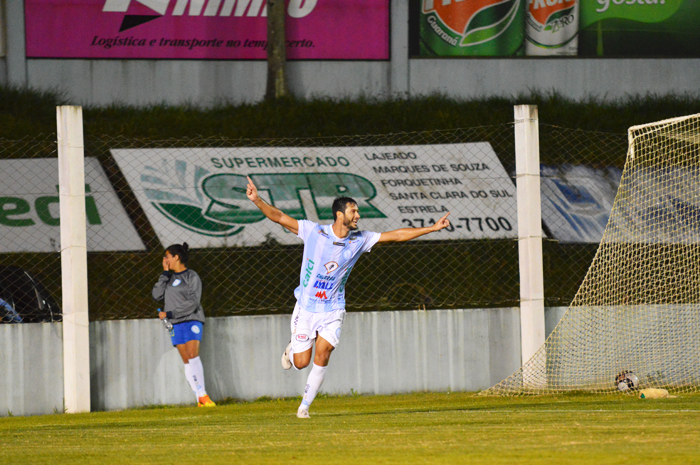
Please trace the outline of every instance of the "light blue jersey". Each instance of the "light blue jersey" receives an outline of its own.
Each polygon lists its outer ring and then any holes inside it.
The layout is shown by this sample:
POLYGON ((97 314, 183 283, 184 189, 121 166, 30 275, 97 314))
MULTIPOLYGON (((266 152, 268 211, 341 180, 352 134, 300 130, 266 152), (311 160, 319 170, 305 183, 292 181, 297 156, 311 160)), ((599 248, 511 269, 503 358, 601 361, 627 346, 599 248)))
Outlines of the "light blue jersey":
POLYGON ((307 311, 315 313, 329 312, 345 308, 345 286, 352 268, 362 253, 370 251, 379 239, 380 233, 365 231, 351 231, 347 237, 341 239, 334 234, 331 225, 322 225, 306 220, 299 220, 298 237, 304 241, 304 251, 300 277, 300 284, 295 290, 295 296, 301 308, 307 311))

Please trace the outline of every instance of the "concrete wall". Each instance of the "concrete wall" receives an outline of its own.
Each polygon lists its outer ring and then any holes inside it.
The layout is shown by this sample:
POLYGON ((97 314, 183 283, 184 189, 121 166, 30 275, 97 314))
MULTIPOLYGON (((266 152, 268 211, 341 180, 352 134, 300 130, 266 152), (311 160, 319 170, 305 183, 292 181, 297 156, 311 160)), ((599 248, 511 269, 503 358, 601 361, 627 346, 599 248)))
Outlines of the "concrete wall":
MULTIPOLYGON (((591 97, 612 99, 634 94, 698 94, 700 90, 700 59, 652 59, 530 58, 408 59, 408 1, 391 0, 391 60, 387 62, 300 61, 287 64, 291 93, 300 98, 323 97, 335 98, 364 96, 382 99, 440 93, 459 98, 518 95, 536 90, 556 91, 576 99, 591 97)), ((63 91, 71 104, 90 105, 107 105, 115 102, 134 105, 190 103, 205 107, 221 102, 250 103, 263 99, 266 79, 266 61, 121 60, 82 60, 26 59, 25 52, 23 0, 7 1, 7 56, 5 67, 0 66, 0 81, 15 85, 63 91)))
MULTIPOLYGON (((519 312, 517 308, 352 313, 347 315, 340 344, 333 356, 322 392, 346 395, 353 391, 365 394, 386 394, 417 391, 476 391, 490 387, 516 371, 520 365, 519 312)), ((91 390, 92 410, 113 410, 147 405, 192 404, 195 399, 184 377, 183 365, 160 321, 151 319, 91 322, 90 327, 91 390)), ((250 400, 263 396, 278 397, 300 396, 309 371, 282 370, 280 356, 289 339, 289 315, 208 318, 201 350, 208 391, 214 400, 229 397, 250 400)), ((61 323, 0 325, 0 416, 46 414, 63 410, 62 331, 61 323)))
MULTIPOLYGON (((347 394, 352 391, 367 394, 386 394, 417 391, 475 391, 492 386, 519 368, 520 352, 519 313, 517 308, 350 313, 346 316, 341 343, 334 353, 322 391, 334 394, 347 394)), ((185 404, 194 402, 194 397, 184 378, 184 370, 176 350, 171 347, 167 333, 158 320, 97 321, 91 325, 92 404, 93 410, 109 410, 155 404, 185 404)), ((289 315, 208 318, 201 350, 208 393, 215 399, 231 397, 250 401, 261 396, 284 397, 301 395, 309 369, 284 371, 280 365, 280 357, 289 340, 289 315)))
POLYGON ((14 415, 19 416, 63 412, 63 376, 62 327, 61 323, 37 323, 33 324, 0 324, 0 416, 14 415))

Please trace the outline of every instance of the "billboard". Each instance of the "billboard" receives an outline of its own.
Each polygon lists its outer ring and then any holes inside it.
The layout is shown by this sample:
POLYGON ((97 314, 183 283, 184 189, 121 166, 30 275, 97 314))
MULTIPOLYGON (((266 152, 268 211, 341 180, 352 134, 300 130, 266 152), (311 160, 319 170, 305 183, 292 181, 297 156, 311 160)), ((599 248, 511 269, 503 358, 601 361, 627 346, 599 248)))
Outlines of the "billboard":
POLYGON ((609 57, 700 57, 700 2, 694 0, 418 0, 411 0, 409 24, 409 55, 423 57, 460 57, 553 56, 609 57))
POLYGON ((695 0, 646 0, 642 1, 598 0, 594 2, 581 2, 581 15, 579 27, 579 56, 622 57, 700 57, 700 30, 697 26, 700 22, 700 3, 695 0))
POLYGON ((657 167, 634 167, 625 173, 625 178, 620 187, 620 197, 624 199, 616 207, 615 213, 611 218, 609 228, 611 241, 653 244, 700 244, 700 199, 697 193, 697 187, 700 180, 700 168, 693 166, 672 166, 663 168, 657 167))
POLYGON ((511 56, 524 54, 524 6, 527 0, 474 0, 465 2, 434 0, 422 0, 420 7, 420 56, 511 56))
POLYGON ((606 228, 622 174, 618 168, 597 169, 584 166, 563 165, 559 167, 541 166, 541 187, 542 219, 544 224, 556 240, 569 243, 599 243, 606 228))
MULTIPOLYGON (((58 158, 44 159, 18 159, 0 160, 0 173, 4 174, 0 190, 0 253, 37 252, 60 252, 60 229, 58 183, 58 158)), ((144 245, 106 176, 98 160, 87 156, 85 160, 87 250, 91 252, 146 250, 144 245)))
POLYGON ((420 240, 477 239, 517 238, 515 187, 488 142, 463 144, 374 147, 294 148, 232 148, 116 149, 111 151, 163 245, 187 241, 192 247, 257 246, 271 240, 286 244, 298 244, 298 238, 267 219, 246 196, 247 175, 254 181, 263 199, 294 218, 329 223, 333 221, 331 206, 335 197, 348 196, 357 200, 361 216, 360 229, 382 232, 401 228, 430 226, 449 211, 452 225, 436 234, 422 236, 420 240))
MULTIPOLYGON (((266 60, 267 9, 266 0, 25 0, 26 44, 27 57, 46 58, 197 59, 234 60, 242 59, 266 60)), ((356 0, 349 2, 330 0, 288 0, 286 20, 287 59, 389 60, 389 0, 356 0)))

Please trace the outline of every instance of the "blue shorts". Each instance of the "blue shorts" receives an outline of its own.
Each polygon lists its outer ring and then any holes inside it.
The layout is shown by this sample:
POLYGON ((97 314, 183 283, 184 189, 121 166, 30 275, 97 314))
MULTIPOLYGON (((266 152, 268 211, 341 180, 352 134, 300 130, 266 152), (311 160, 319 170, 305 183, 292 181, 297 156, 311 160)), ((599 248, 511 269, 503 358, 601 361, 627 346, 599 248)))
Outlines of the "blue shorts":
POLYGON ((203 330, 203 323, 198 321, 186 321, 188 322, 178 323, 173 325, 173 328, 170 332, 171 339, 173 346, 184 344, 189 341, 194 340, 201 341, 203 330))

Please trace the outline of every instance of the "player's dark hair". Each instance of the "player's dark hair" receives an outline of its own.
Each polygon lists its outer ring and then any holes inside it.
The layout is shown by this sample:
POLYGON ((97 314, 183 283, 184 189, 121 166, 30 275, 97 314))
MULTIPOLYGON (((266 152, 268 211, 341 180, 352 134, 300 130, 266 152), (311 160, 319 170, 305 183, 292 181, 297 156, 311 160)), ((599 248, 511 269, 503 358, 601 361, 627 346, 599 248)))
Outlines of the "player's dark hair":
POLYGON ((332 207, 332 211, 334 222, 337 218, 337 212, 340 212, 344 214, 347 208, 348 204, 353 204, 357 205, 357 202, 353 199, 349 197, 337 197, 333 202, 332 207))
POLYGON ((186 267, 188 262, 189 256, 189 245, 185 242, 182 244, 175 244, 171 245, 167 248, 165 252, 169 252, 173 256, 178 256, 181 263, 186 267))

